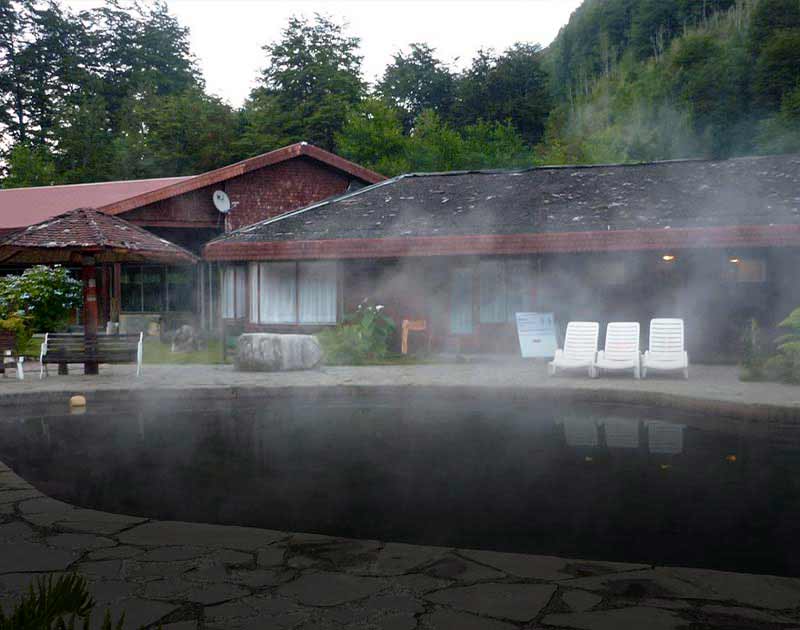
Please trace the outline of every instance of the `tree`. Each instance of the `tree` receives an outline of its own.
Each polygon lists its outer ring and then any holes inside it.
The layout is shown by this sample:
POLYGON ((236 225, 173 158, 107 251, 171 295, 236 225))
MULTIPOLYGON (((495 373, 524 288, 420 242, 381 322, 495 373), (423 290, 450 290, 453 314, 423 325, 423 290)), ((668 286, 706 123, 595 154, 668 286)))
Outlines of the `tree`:
POLYGON ((769 154, 792 153, 800 152, 800 86, 784 96, 780 111, 776 114, 764 120, 761 124, 758 142, 760 152, 769 154))
POLYGON ((105 100, 100 96, 87 96, 79 102, 66 104, 60 115, 59 125, 54 131, 54 148, 51 152, 56 163, 60 182, 65 183, 77 183, 91 181, 103 181, 113 178, 116 161, 114 139, 105 100))
POLYGON ((404 113, 404 126, 407 131, 413 126, 414 119, 424 110, 433 110, 445 119, 449 117, 454 104, 455 80, 453 74, 435 55, 435 50, 425 43, 412 43, 408 54, 396 53, 391 64, 385 69, 383 76, 376 86, 376 92, 385 98, 404 113))
POLYGON ((752 53, 758 55, 777 31, 800 28, 800 3, 796 0, 757 0, 751 16, 749 30, 749 42, 752 53))
POLYGON ((357 109, 351 110, 341 131, 336 134, 336 152, 349 159, 370 169, 388 176, 396 175, 413 169, 406 154, 408 139, 403 133, 402 112, 377 97, 365 100, 357 109))
POLYGON ((757 60, 754 72, 754 87, 758 104, 770 111, 774 111, 779 108, 783 97, 797 86, 800 81, 800 28, 795 29, 778 31, 767 40, 757 60))
POLYGON ((534 144, 541 139, 551 105, 547 74, 542 63, 542 51, 538 45, 517 43, 499 56, 494 56, 490 52, 480 51, 469 68, 459 80, 459 99, 457 119, 461 125, 473 124, 481 120, 489 122, 511 122, 528 144, 534 144))
POLYGON ((85 43, 80 23, 71 15, 63 12, 53 0, 40 3, 29 0, 0 0, 0 98, 0 122, 4 125, 1 131, 14 142, 32 143, 42 147, 50 143, 52 131, 57 123, 58 111, 68 97, 79 90, 85 79, 85 72, 77 55, 85 43))
POLYGON ((191 88, 181 93, 163 96, 151 95, 142 103, 138 111, 144 132, 143 139, 144 152, 147 156, 154 172, 181 175, 193 174, 210 170, 229 164, 237 157, 235 144, 238 127, 238 118, 235 112, 219 98, 208 96, 198 88, 191 88))
POLYGON ((56 182, 56 166, 52 156, 47 148, 40 146, 34 146, 22 142, 16 144, 7 155, 6 176, 2 181, 4 188, 42 186, 51 185, 56 182))
POLYGON ((366 87, 361 78, 361 57, 357 52, 360 39, 345 35, 343 27, 318 14, 312 22, 299 17, 292 17, 280 40, 264 47, 268 57, 268 66, 262 71, 261 84, 251 94, 245 107, 246 133, 247 143, 253 151, 264 151, 278 138, 281 143, 305 140, 332 151, 336 133, 342 129, 351 106, 357 104, 365 94, 366 87))

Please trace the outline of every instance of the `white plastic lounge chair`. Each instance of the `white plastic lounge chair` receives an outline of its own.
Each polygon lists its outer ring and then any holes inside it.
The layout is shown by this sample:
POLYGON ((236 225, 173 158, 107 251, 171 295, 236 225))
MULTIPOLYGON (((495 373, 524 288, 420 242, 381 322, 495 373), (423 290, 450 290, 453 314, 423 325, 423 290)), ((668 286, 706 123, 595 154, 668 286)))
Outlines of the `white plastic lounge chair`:
POLYGON ((617 322, 608 324, 604 350, 598 352, 595 364, 595 375, 599 375, 600 370, 618 371, 625 370, 633 370, 634 378, 639 379, 641 363, 640 344, 640 324, 636 322, 617 322))
POLYGON ((587 369, 590 377, 594 377, 595 371, 594 364, 597 353, 599 330, 599 322, 570 322, 567 327, 563 349, 557 349, 553 361, 548 364, 548 373, 553 377, 559 369, 587 369))
POLYGON ((685 348, 684 323, 683 319, 652 319, 650 325, 649 350, 644 353, 642 364, 642 377, 646 378, 648 370, 671 371, 681 370, 685 379, 688 379, 689 358, 685 348))

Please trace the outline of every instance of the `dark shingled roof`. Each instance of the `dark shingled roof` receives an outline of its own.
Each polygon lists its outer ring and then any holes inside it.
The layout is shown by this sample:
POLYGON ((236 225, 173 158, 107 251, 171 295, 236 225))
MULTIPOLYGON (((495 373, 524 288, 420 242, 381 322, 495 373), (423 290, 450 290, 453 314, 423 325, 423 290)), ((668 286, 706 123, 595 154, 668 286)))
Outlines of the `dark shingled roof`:
POLYGON ((723 161, 688 160, 646 164, 581 167, 547 167, 516 171, 488 171, 406 175, 239 230, 212 241, 213 246, 274 241, 306 241, 355 238, 387 238, 515 234, 787 224, 800 225, 800 155, 737 158, 723 161))

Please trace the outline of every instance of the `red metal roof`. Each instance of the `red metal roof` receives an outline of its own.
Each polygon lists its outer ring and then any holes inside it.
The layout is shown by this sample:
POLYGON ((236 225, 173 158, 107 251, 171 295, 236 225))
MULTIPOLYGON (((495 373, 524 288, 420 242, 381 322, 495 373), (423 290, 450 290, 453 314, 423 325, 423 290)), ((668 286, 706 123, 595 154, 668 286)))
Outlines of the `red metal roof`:
POLYGON ((61 262, 70 262, 76 254, 92 254, 101 262, 119 262, 141 260, 181 263, 195 263, 198 259, 192 253, 121 218, 109 215, 90 208, 78 208, 28 227, 0 240, 0 262, 40 263, 61 262))
POLYGON ((327 151, 306 143, 297 143, 208 172, 192 176, 24 188, 0 189, 0 234, 26 227, 79 207, 92 207, 108 214, 120 214, 151 203, 179 195, 238 176, 253 170, 302 156, 314 159, 351 175, 369 184, 383 181, 385 177, 327 151))
POLYGON ((32 225, 78 207, 100 207, 183 181, 192 177, 174 177, 166 178, 108 182, 23 188, 0 189, 0 233, 32 225))

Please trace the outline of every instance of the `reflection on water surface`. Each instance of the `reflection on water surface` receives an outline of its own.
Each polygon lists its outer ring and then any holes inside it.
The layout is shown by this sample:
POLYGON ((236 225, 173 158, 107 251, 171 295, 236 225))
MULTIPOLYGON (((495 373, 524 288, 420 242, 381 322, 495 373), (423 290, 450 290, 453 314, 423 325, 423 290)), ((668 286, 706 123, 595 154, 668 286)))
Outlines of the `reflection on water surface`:
POLYGON ((157 518, 215 522, 355 537, 613 560, 696 566, 800 576, 800 560, 794 534, 800 499, 800 433, 791 428, 752 428, 729 421, 677 415, 666 417, 658 410, 503 399, 503 395, 469 396, 429 392, 412 397, 376 394, 286 398, 200 403, 95 406, 81 416, 45 411, 0 420, 0 459, 49 495, 84 506, 157 518))

